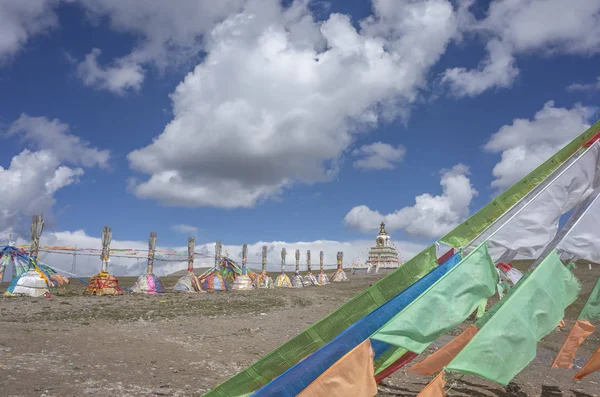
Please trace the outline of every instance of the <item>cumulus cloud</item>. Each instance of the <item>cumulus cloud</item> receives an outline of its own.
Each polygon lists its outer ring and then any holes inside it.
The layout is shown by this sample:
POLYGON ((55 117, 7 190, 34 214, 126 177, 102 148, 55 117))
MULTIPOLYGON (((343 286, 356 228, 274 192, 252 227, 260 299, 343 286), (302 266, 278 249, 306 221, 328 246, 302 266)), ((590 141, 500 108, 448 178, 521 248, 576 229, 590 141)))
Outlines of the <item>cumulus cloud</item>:
POLYGON ((47 150, 33 152, 25 150, 18 155, 12 158, 9 168, 0 167, 0 193, 2 200, 0 207, 0 231, 13 231, 18 233, 17 225, 23 218, 50 212, 51 208, 55 203, 54 194, 60 189, 77 182, 80 176, 85 172, 80 168, 70 168, 60 164, 60 161, 47 150))
POLYGON ((98 64, 99 49, 93 49, 78 67, 78 75, 86 85, 109 91, 121 95, 128 91, 139 90, 143 83, 148 67, 153 66, 159 70, 189 62, 197 58, 203 49, 203 38, 216 24, 227 16, 240 10, 246 0, 177 0, 177 7, 166 1, 149 0, 136 2, 116 0, 65 0, 82 7, 92 24, 101 19, 106 18, 114 30, 133 35, 136 39, 136 44, 127 55, 108 61, 107 65, 98 64))
POLYGON ((423 2, 375 1, 373 15, 362 22, 358 31, 346 15, 332 14, 325 22, 315 22, 305 2, 295 2, 283 9, 278 1, 249 1, 243 12, 228 18, 213 29, 208 40, 206 57, 179 85, 172 95, 174 118, 151 144, 129 154, 130 165, 136 171, 149 175, 149 179, 130 184, 136 197, 157 200, 163 204, 184 206, 251 207, 260 201, 277 195, 286 187, 294 183, 312 183, 330 180, 337 172, 339 159, 352 143, 355 132, 376 126, 380 120, 406 116, 421 87, 425 85, 426 72, 438 59, 456 30, 456 22, 451 4, 444 0, 431 0, 423 2))
MULTIPOLYGON (((361 240, 346 242, 326 240, 318 240, 310 242, 261 241, 248 244, 248 266, 254 269, 261 269, 262 246, 266 245, 268 262, 267 267, 268 271, 279 271, 281 263, 281 249, 286 247, 287 253, 286 261, 288 270, 293 270, 295 263, 295 250, 299 249, 301 253, 300 261, 302 270, 306 270, 306 251, 311 250, 313 267, 319 265, 319 251, 324 251, 324 267, 330 272, 336 265, 336 255, 338 251, 344 252, 344 266, 348 267, 355 261, 364 264, 369 247, 374 245, 374 235, 372 240, 361 240)), ((111 248, 141 250, 139 256, 128 258, 121 257, 121 253, 115 251, 111 256, 110 271, 117 276, 135 276, 143 274, 147 265, 147 254, 142 251, 148 248, 147 241, 133 241, 119 240, 114 230, 111 248)), ((76 247, 81 250, 90 249, 101 249, 100 230, 96 237, 88 235, 83 229, 78 231, 43 232, 40 241, 42 245, 76 247)), ((169 247, 160 244, 160 233, 158 233, 158 250, 169 249, 182 253, 181 257, 157 255, 154 266, 155 273, 161 277, 187 268, 187 246, 183 240, 181 246, 169 247)), ((81 276, 89 276, 98 272, 101 265, 100 252, 82 251, 77 256, 76 273, 81 276)), ((208 267, 214 265, 214 242, 197 243, 195 249, 195 268, 208 267)), ((73 256, 55 253, 40 252, 41 261, 59 269, 71 272, 73 256)), ((422 244, 400 241, 394 242, 402 260, 406 261, 426 247, 422 244)), ((222 253, 241 263, 242 246, 223 243, 222 253)), ((16 244, 29 244, 28 239, 18 238, 16 244)), ((0 239, 7 239, 7 235, 0 232, 0 239)))
POLYGON ((406 153, 406 149, 401 145, 395 147, 389 144, 380 142, 375 142, 375 143, 364 145, 353 151, 353 155, 360 158, 353 162, 354 167, 358 168, 379 170, 388 169, 394 169, 399 162, 403 159, 406 153))
MULTIPOLYGON (((486 17, 478 21, 474 16, 461 19, 463 31, 476 34, 488 40, 487 49, 488 54, 476 70, 467 70, 463 68, 451 68, 444 73, 442 81, 449 85, 455 95, 462 96, 473 96, 493 88, 510 86, 518 75, 518 69, 515 63, 515 56, 534 53, 538 53, 550 56, 559 54, 582 55, 597 54, 600 50, 600 0, 582 0, 574 2, 568 2, 561 0, 496 0, 491 2, 486 17)), ((465 1, 465 5, 470 6, 473 1, 465 1)))
POLYGON ((488 57, 479 65, 478 69, 470 70, 460 67, 448 69, 443 73, 442 79, 442 83, 449 85, 452 92, 455 96, 476 96, 493 87, 505 88, 511 86, 515 78, 518 76, 519 72, 515 65, 515 59, 509 48, 497 40, 491 40, 487 45, 488 57))
POLYGON ((77 75, 85 85, 99 88, 121 95, 125 94, 129 90, 136 91, 140 89, 144 79, 144 74, 141 65, 124 58, 116 60, 114 66, 103 67, 98 64, 97 59, 101 52, 101 50, 94 48, 77 67, 77 75))
POLYGON ((18 136, 34 150, 48 150, 56 160, 86 167, 98 166, 102 168, 108 168, 110 157, 110 151, 90 147, 89 143, 70 133, 68 124, 64 123, 57 119, 51 120, 45 117, 33 117, 23 113, 19 118, 12 123, 7 131, 6 136, 18 136))
POLYGON ((465 165, 457 164, 452 169, 443 171, 441 177, 442 195, 433 196, 428 193, 415 197, 415 205, 403 208, 392 213, 384 215, 364 205, 357 206, 351 209, 345 217, 344 222, 349 229, 372 233, 378 231, 381 220, 386 223, 386 229, 391 231, 401 229, 412 235, 436 238, 446 233, 458 225, 469 213, 469 207, 473 197, 477 195, 477 191, 472 186, 469 177, 469 169, 465 165))
POLYGON ((176 232, 184 234, 194 234, 198 232, 198 228, 194 226, 183 224, 172 225, 171 229, 176 232))
POLYGON ((494 133, 484 147, 486 151, 493 153, 501 153, 501 161, 495 165, 493 170, 494 180, 491 186, 500 191, 511 186, 554 154, 574 138, 590 126, 589 122, 598 109, 577 104, 570 108, 556 107, 554 101, 549 101, 534 115, 533 119, 514 119, 512 123, 504 126, 494 133))
POLYGON ((590 83, 585 84, 579 83, 575 83, 567 87, 568 92, 569 91, 600 91, 600 75, 595 83, 590 83))
POLYGON ((38 34, 44 33, 58 25, 58 19, 54 9, 59 0, 4 0, 0 2, 0 62, 5 61, 16 54, 30 38, 38 34))
POLYGON ((5 134, 5 138, 17 136, 30 147, 13 157, 8 168, 0 167, 0 195, 2 199, 0 206, 0 232, 27 235, 25 224, 32 215, 44 214, 48 219, 52 220, 52 208, 56 201, 54 196, 57 191, 78 182, 84 172, 84 168, 96 166, 107 168, 110 155, 109 151, 96 149, 78 137, 69 133, 69 126, 57 119, 51 120, 44 117, 33 117, 23 114, 11 124, 5 134))

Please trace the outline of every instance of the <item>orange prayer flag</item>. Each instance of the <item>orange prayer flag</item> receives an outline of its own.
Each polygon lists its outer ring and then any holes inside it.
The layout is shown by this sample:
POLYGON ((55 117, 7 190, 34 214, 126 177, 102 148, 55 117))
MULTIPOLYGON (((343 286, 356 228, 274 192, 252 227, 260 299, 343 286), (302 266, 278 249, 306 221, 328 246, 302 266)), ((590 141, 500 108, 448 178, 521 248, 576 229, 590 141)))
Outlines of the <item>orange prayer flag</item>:
POLYGON ((574 379, 577 380, 581 379, 586 376, 596 371, 600 371, 600 347, 596 351, 582 369, 575 375, 574 379))
POLYGON ((444 377, 444 373, 442 370, 416 397, 446 397, 445 390, 444 392, 445 382, 444 377))
POLYGON ((576 355, 578 349, 588 336, 592 334, 595 328, 590 322, 582 320, 577 320, 575 324, 571 330, 553 362, 550 368, 572 368, 572 362, 576 355))
POLYGON ((374 378, 374 355, 369 338, 340 359, 299 394, 300 397, 345 397, 349 396, 362 397, 374 397, 377 393, 377 385, 374 378))
POLYGON ((452 360, 476 334, 478 330, 477 326, 471 325, 454 339, 433 354, 409 368, 411 372, 422 375, 432 375, 442 370, 445 366, 449 364, 452 360))

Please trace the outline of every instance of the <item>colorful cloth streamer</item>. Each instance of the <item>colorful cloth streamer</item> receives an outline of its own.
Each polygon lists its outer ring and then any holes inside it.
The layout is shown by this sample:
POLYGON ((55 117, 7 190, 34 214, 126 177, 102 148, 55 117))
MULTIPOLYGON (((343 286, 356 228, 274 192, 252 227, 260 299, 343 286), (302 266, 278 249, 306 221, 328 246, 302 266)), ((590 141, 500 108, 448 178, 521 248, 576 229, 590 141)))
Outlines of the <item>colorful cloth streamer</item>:
POLYGON ((133 293, 158 294, 164 293, 165 291, 164 287, 161 280, 155 275, 150 273, 151 274, 146 274, 139 277, 136 282, 131 288, 131 290, 133 293))
POLYGON ((217 269, 214 268, 206 274, 206 273, 199 277, 201 286, 204 291, 228 291, 229 287, 226 281, 217 269))
POLYGON ((444 373, 442 370, 416 397, 447 397, 444 389, 446 384, 444 377, 444 373))
POLYGON ((271 277, 265 272, 260 273, 254 282, 254 286, 255 288, 264 289, 262 288, 267 289, 274 288, 274 283, 272 277, 271 277))
POLYGON ((197 276, 192 271, 187 274, 181 277, 176 284, 174 288, 175 291, 194 293, 197 292, 204 292, 201 287, 200 282, 197 276))
POLYGON ((284 273, 282 273, 276 278, 275 283, 275 287, 284 288, 288 288, 292 287, 292 284, 290 278, 284 273))
POLYGON ((579 380, 588 375, 592 373, 600 370, 600 348, 598 348, 588 361, 580 371, 575 375, 574 380, 579 380))
POLYGON ((367 339, 349 352, 306 388, 305 390, 298 394, 298 397, 333 397, 366 396, 371 397, 377 395, 377 385, 373 377, 373 352, 371 348, 369 340, 367 339))
POLYGON ((478 331, 478 327, 471 325, 458 336, 437 351, 418 363, 410 367, 408 371, 421 375, 433 375, 443 370, 443 368, 451 362, 456 356, 468 343, 475 335, 478 331))
POLYGON ((235 262, 231 259, 227 257, 223 257, 221 260, 220 274, 228 281, 232 281, 238 276, 242 275, 242 268, 235 262))
POLYGON ((457 254, 445 263, 436 268, 385 304, 364 317, 352 325, 326 345, 322 347, 251 395, 259 397, 274 396, 288 397, 295 396, 309 385, 335 363, 351 350, 366 340, 378 329, 410 303, 459 262, 460 256, 457 254))
POLYGON ((13 279, 5 293, 6 296, 24 295, 25 296, 35 297, 48 296, 50 292, 48 284, 43 276, 41 271, 32 268, 25 273, 13 279))
POLYGON ((84 295, 121 295, 125 292, 119 287, 117 278, 111 274, 106 272, 101 272, 93 276, 92 276, 84 292, 84 295))
POLYGON ((320 285, 317 279, 312 273, 313 272, 309 272, 304 278, 303 280, 304 286, 318 286, 320 285))
POLYGON ((331 278, 331 281, 334 282, 338 282, 349 281, 349 279, 346 273, 343 268, 338 268, 334 273, 331 278))
POLYGON ((436 339, 460 325, 478 307, 481 302, 495 293, 498 276, 484 243, 464 258, 461 262, 448 272, 427 290, 374 334, 372 338, 392 344, 420 354, 436 339), (425 317, 422 313, 429 313, 425 317))
POLYGON ((320 272, 317 277, 317 280, 320 285, 325 285, 330 284, 329 278, 325 272, 320 272))
POLYGON ((581 345, 594 331, 595 327, 592 323, 600 320, 600 277, 596 283, 585 304, 576 322, 552 364, 550 368, 570 368, 578 350, 581 345))
POLYGON ((461 352, 444 368, 447 372, 451 371, 475 375, 505 385, 535 358, 538 341, 554 330, 556 326, 563 317, 565 308, 575 301, 580 287, 579 282, 561 261, 556 251, 552 251, 533 272, 528 275, 515 287, 514 291, 497 304, 499 308, 491 311, 480 320, 485 323, 461 352))

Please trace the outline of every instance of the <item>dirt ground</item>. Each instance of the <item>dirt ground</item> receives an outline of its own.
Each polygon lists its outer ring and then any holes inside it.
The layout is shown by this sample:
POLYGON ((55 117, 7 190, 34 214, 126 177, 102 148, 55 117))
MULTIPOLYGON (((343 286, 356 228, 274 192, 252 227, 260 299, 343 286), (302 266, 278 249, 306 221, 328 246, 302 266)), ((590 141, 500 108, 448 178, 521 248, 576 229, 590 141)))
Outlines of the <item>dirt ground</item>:
MULTIPOLYGON (((35 396, 55 397, 76 396, 199 396, 295 335, 377 280, 376 275, 352 275, 349 283, 299 289, 219 292, 196 295, 170 292, 160 296, 127 295, 119 297, 82 297, 83 283, 74 280, 69 287, 56 290, 54 298, 0 298, 0 395, 8 397, 35 396)), ((497 396, 501 397, 526 396, 570 396, 579 397, 600 396, 600 374, 596 373, 579 382, 573 382, 572 377, 600 344, 600 332, 596 332, 583 344, 572 370, 550 370, 549 366, 583 304, 582 298, 567 312, 567 328, 555 331, 540 343, 537 358, 506 388, 467 375, 453 384, 449 396, 497 396)), ((413 375, 401 370, 380 384, 380 396, 415 396, 431 378, 413 375)), ((575 270, 583 285, 582 297, 586 297, 600 271, 599 267, 590 272, 586 266, 575 270)), ((177 277, 166 277, 162 279, 167 289, 175 284, 177 277)), ((122 277, 119 284, 131 286, 136 278, 122 277)), ((431 348, 439 348, 452 337, 447 336, 431 348)), ((0 293, 7 287, 0 284, 0 293)))

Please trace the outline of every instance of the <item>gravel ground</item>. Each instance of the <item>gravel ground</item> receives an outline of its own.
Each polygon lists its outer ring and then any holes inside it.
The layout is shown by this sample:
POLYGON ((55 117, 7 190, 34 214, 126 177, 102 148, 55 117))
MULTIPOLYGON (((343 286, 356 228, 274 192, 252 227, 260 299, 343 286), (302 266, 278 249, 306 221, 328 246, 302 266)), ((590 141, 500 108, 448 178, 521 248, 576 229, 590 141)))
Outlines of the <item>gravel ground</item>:
MULTIPOLYGON (((375 281, 380 276, 368 275, 353 275, 350 282, 320 288, 286 289, 200 294, 167 293, 161 296, 126 295, 119 297, 82 297, 83 285, 75 280, 70 286, 54 291, 55 296, 49 299, 13 298, 0 298, 0 395, 9 397, 34 396, 199 396, 256 360, 327 314, 375 281)), ((551 334, 541 342, 537 358, 506 388, 469 376, 456 381, 449 396, 567 396, 584 397, 600 395, 600 374, 596 373, 579 382, 572 382, 573 375, 585 362, 600 343, 598 332, 585 342, 572 370, 550 370, 549 366, 583 303, 578 301, 567 313, 567 327, 551 334)), ((380 385, 380 396, 415 396, 430 379, 399 371, 380 385)), ((587 295, 600 271, 589 271, 576 269, 583 284, 583 295, 587 295)), ((177 277, 167 277, 162 279, 166 287, 174 285, 177 277)), ((136 278, 122 277, 121 285, 130 286, 136 278)), ((431 348, 439 348, 452 337, 447 336, 431 348)), ((0 284, 0 293, 6 288, 0 284)))

